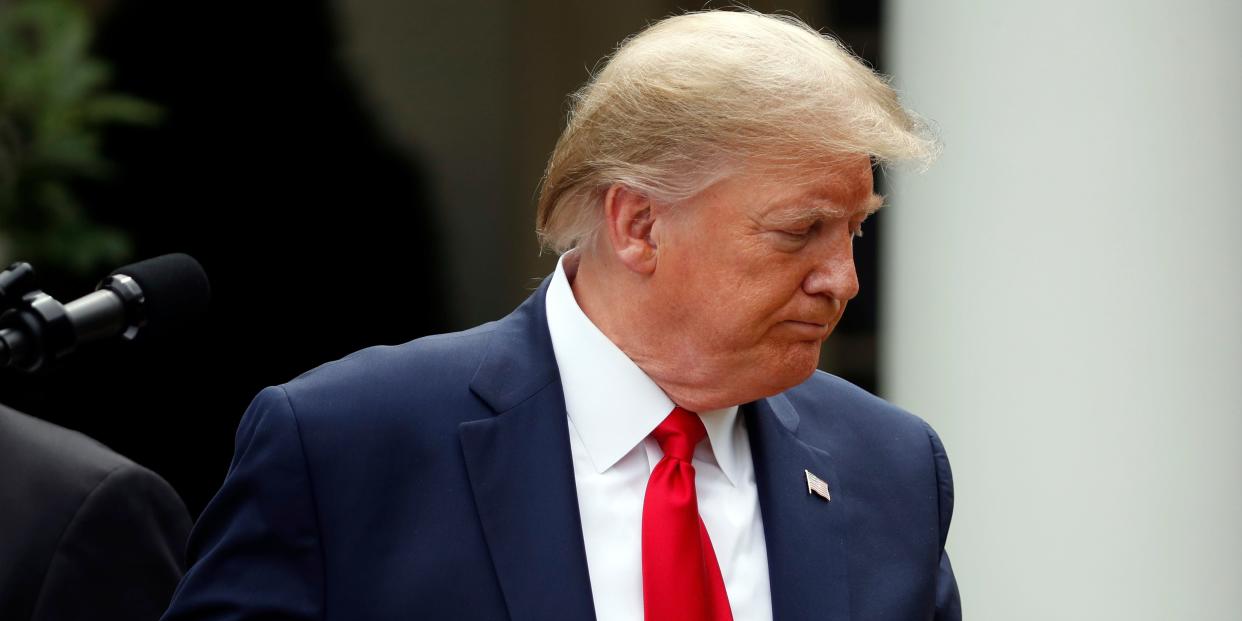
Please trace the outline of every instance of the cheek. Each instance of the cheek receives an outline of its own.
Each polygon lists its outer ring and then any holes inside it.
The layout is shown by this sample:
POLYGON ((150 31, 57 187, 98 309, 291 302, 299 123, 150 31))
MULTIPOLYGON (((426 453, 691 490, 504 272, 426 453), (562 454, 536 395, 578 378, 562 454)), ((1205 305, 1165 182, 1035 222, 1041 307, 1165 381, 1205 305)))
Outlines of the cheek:
POLYGON ((717 278, 711 284, 711 290, 702 293, 717 300, 712 310, 729 332, 726 337, 735 340, 742 338, 754 338, 765 333, 778 321, 789 318, 785 313, 802 293, 802 282, 805 270, 803 265, 793 257, 783 253, 757 252, 752 255, 734 257, 734 261, 716 274, 717 278))
POLYGON ((665 257, 667 273, 672 277, 664 282, 663 298, 674 301, 668 308, 685 334, 709 348, 752 351, 763 344, 774 324, 784 318, 782 314, 802 290, 803 266, 796 256, 772 250, 769 244, 756 235, 740 239, 698 239, 694 247, 678 248, 684 251, 665 257))
POLYGON ((703 305, 695 317, 691 317, 692 324, 704 328, 706 341, 718 348, 753 355, 756 348, 769 347, 773 336, 773 328, 780 320, 790 298, 789 292, 783 287, 776 287, 776 281, 764 279, 753 280, 748 279, 741 281, 734 280, 719 288, 705 294, 702 300, 714 300, 703 305))
POLYGON ((788 309, 802 293, 802 283, 805 271, 799 263, 786 256, 769 256, 754 262, 749 270, 742 275, 738 289, 742 290, 753 320, 762 321, 769 324, 784 318, 781 312, 788 309))

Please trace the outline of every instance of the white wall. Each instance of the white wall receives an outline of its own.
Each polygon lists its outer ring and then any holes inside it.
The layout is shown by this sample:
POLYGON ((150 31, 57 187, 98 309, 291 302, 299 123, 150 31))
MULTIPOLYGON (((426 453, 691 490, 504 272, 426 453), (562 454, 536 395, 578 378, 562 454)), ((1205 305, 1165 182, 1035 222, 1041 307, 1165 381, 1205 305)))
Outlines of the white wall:
POLYGON ((927 418, 941 432, 954 467, 959 503, 949 543, 970 620, 1120 619, 1136 620, 1242 620, 1242 35, 1242 2, 1199 0, 1177 2, 990 2, 893 0, 887 15, 888 66, 909 105, 937 122, 946 151, 927 174, 898 176, 886 216, 882 334, 882 380, 885 396, 927 418))

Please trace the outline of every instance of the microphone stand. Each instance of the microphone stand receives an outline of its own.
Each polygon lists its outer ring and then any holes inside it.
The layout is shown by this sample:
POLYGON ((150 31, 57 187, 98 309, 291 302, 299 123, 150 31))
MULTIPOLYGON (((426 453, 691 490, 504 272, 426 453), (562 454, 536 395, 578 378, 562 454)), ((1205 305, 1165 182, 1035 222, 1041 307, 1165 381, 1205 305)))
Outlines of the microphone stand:
POLYGON ((0 273, 0 368, 10 366, 25 372, 35 372, 49 362, 71 352, 76 341, 75 331, 65 306, 38 288, 33 269, 28 263, 18 261, 0 273))

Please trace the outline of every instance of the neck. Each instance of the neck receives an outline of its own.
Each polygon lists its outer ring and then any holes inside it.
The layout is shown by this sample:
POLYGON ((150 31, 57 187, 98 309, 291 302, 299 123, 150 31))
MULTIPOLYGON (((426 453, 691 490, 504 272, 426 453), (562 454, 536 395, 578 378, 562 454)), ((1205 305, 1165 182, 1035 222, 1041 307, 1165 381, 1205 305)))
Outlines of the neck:
POLYGON ((705 412, 725 408, 740 403, 722 389, 729 383, 714 381, 706 374, 695 376, 693 371, 703 371, 703 365, 698 364, 685 352, 665 352, 660 345, 676 342, 663 328, 659 310, 651 297, 643 275, 634 273, 619 262, 595 253, 574 251, 563 262, 577 304, 594 325, 664 391, 675 404, 692 411, 705 412))

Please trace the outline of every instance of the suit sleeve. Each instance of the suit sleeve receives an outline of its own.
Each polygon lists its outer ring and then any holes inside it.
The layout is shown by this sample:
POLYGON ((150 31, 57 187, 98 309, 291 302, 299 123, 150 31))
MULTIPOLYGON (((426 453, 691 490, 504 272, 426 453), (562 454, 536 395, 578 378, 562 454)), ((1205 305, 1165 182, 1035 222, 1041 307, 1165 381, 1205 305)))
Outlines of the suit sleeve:
POLYGON ((165 481, 150 471, 131 463, 119 466, 107 474, 81 505, 62 537, 50 564, 31 619, 39 620, 131 619, 137 621, 155 621, 165 609, 184 567, 183 551, 190 528, 190 519, 184 504, 165 481))
POLYGON ((939 534, 940 554, 936 585, 936 606, 934 620, 939 621, 960 621, 962 617, 959 591, 950 561, 945 548, 953 510, 954 494, 951 470, 947 454, 938 435, 931 427, 927 426, 937 478, 939 505, 939 534))
POLYGON ((164 621, 308 620, 321 618, 324 598, 323 552, 311 480, 294 411, 283 388, 275 387, 262 390, 247 410, 238 428, 234 458, 222 487, 204 511, 192 532, 188 549, 191 566, 178 587, 164 621))

